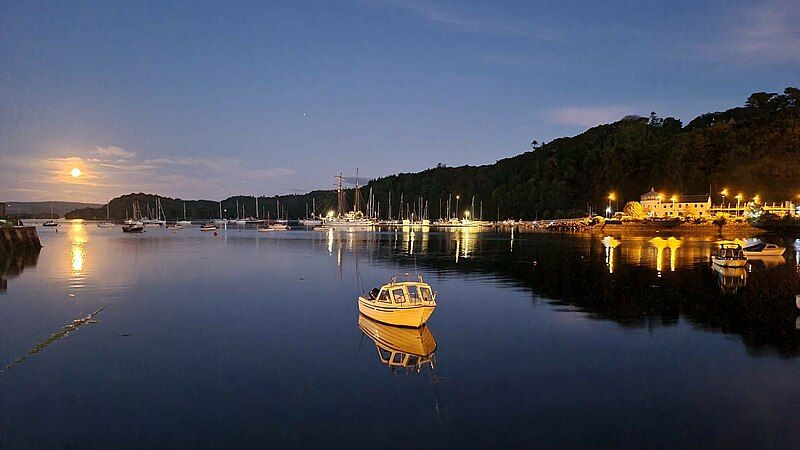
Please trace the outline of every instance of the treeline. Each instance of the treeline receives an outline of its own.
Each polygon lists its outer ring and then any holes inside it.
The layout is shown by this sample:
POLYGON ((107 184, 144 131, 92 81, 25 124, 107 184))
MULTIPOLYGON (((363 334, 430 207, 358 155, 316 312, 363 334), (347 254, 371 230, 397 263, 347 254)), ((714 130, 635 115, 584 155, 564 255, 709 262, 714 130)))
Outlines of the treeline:
MULTIPOLYGON (((685 126, 673 117, 661 118, 654 112, 649 117, 629 116, 617 122, 592 128, 577 136, 557 139, 520 155, 483 166, 448 167, 443 165, 417 173, 404 173, 371 180, 361 192, 364 206, 371 187, 383 217, 387 216, 390 196, 394 218, 399 214, 401 194, 404 200, 403 209, 415 210, 414 201, 427 202, 429 218, 438 218, 445 208, 448 196, 452 196, 452 210, 456 207, 455 195, 460 195, 459 215, 471 207, 472 196, 476 199, 476 216, 482 204, 483 219, 575 217, 604 209, 608 192, 615 192, 620 206, 654 187, 667 193, 701 194, 718 192, 724 187, 751 197, 757 193, 768 202, 794 199, 800 192, 800 89, 789 87, 782 93, 757 92, 751 95, 742 107, 701 115, 685 126)), ((273 218, 277 212, 276 199, 290 218, 305 216, 305 206, 315 200, 319 213, 336 209, 336 194, 332 191, 317 191, 302 195, 260 197, 259 202, 273 218)), ((189 218, 218 217, 219 204, 212 201, 185 201, 189 218)), ((155 205, 155 196, 132 194, 111 201, 111 216, 119 220, 135 199, 155 205)), ((248 214, 254 214, 254 197, 233 197, 222 201, 230 217, 235 217, 236 200, 245 205, 248 214)), ((162 203, 169 219, 182 216, 182 199, 163 199, 162 203)), ((88 208, 73 212, 67 217, 105 218, 105 210, 88 208)), ((353 190, 347 191, 349 205, 353 205, 353 190)))

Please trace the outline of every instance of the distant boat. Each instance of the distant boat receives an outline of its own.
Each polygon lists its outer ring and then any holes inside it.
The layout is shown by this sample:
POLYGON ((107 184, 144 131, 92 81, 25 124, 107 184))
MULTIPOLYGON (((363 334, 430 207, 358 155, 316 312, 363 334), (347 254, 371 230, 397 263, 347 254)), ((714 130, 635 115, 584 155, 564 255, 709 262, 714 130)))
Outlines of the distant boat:
POLYGON ((210 224, 209 223, 202 225, 200 228, 201 231, 215 231, 218 229, 217 228, 214 224, 210 224))
POLYGON ((279 231, 283 231, 290 230, 290 227, 287 225, 279 223, 275 223, 268 226, 262 226, 258 227, 258 231, 261 232, 279 231))
POLYGON ((129 224, 131 225, 124 225, 121 230, 125 233, 143 233, 145 228, 141 225, 133 224, 129 224))
POLYGON ((101 222, 100 222, 96 225, 101 228, 107 228, 114 227, 114 223, 110 222, 110 217, 109 202, 107 197, 107 203, 106 208, 107 216, 105 221, 101 222))
POLYGON ((53 207, 51 204, 51 218, 43 223, 43 226, 48 227, 58 227, 59 225, 56 221, 55 223, 54 216, 53 207))
POLYGON ((343 184, 344 180, 342 173, 334 178, 338 181, 337 188, 337 194, 338 198, 337 205, 338 216, 330 216, 325 219, 324 224, 331 228, 360 229, 370 229, 376 224, 373 220, 365 217, 360 207, 361 198, 360 197, 360 190, 356 175, 356 180, 354 198, 354 206, 352 211, 347 211, 344 188, 343 184))
POLYGON ((191 221, 187 219, 186 208, 185 201, 183 204, 183 220, 182 220, 175 222, 179 225, 183 226, 187 226, 191 225, 191 221))
POLYGON ((711 259, 714 264, 724 267, 744 267, 747 263, 747 259, 744 254, 740 245, 731 241, 723 241, 719 243, 719 248, 712 254, 711 259))
POLYGON ((743 248, 742 250, 745 256, 749 257, 758 256, 782 256, 786 250, 785 247, 780 247, 774 244, 761 243, 757 243, 743 248))
POLYGON ((374 320, 392 325, 411 327, 419 327, 425 324, 436 308, 436 293, 432 291, 430 286, 424 282, 422 276, 410 276, 406 273, 405 280, 398 281, 398 276, 392 277, 390 282, 379 289, 375 288, 365 296, 358 296, 358 302, 359 312, 374 320))

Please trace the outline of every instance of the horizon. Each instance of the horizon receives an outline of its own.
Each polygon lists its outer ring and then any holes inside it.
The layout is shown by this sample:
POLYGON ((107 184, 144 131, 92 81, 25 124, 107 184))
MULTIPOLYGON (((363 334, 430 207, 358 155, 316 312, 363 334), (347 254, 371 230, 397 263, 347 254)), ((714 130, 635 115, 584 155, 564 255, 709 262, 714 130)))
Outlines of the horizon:
POLYGON ((443 163, 451 167, 484 165, 528 151, 532 140, 547 142, 634 114, 678 117, 684 125, 699 115, 743 105, 747 96, 756 91, 778 92, 797 83, 800 55, 800 5, 790 2, 713 2, 705 4, 620 3, 598 5, 588 2, 543 6, 518 2, 461 4, 456 2, 342 0, 337 2, 277 3, 238 2, 234 5, 138 3, 134 5, 98 2, 8 6, 0 52, 6 62, 0 100, 9 110, 0 117, 0 199, 7 202, 66 201, 97 203, 132 192, 158 192, 173 198, 228 198, 235 195, 274 196, 332 189, 334 173, 360 171, 362 180, 423 170, 443 163))

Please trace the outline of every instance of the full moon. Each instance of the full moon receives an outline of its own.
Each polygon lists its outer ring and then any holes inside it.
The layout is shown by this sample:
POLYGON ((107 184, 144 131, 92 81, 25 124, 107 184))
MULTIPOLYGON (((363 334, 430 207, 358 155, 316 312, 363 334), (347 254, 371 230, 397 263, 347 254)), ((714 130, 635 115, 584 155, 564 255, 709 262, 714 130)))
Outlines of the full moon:
POLYGON ((70 172, 71 176, 74 178, 80 177, 81 173, 80 169, 76 168, 73 168, 70 172))

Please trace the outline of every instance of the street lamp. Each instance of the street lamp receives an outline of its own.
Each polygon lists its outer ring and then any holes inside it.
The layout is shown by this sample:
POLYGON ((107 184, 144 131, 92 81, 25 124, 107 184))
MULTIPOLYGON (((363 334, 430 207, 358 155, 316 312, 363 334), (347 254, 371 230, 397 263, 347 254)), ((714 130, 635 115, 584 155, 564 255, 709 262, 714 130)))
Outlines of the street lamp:
POLYGON ((743 199, 744 198, 743 194, 740 193, 735 196, 735 197, 737 201, 737 209, 736 214, 738 217, 739 213, 740 203, 743 199))
POLYGON ((756 204, 760 203, 760 195, 758 194, 756 194, 753 198, 754 203, 756 204))
POLYGON ((612 193, 609 193, 607 199, 608 197, 609 204, 608 202, 607 215, 611 216, 610 215, 610 213, 612 209, 611 207, 612 201, 614 201, 616 200, 616 196, 614 192, 610 192, 612 193))
POLYGON ((464 218, 468 220, 470 216, 470 211, 468 210, 464 212, 464 218))
POLYGON ((725 198, 727 195, 728 197, 728 190, 727 188, 723 188, 723 189, 720 193, 722 197, 722 202, 724 208, 725 198))
POLYGON ((660 203, 664 200, 665 197, 664 194, 659 193, 657 196, 659 204, 660 203))
POLYGON ((459 203, 460 195, 456 195, 457 204, 456 209, 457 212, 459 209, 458 204, 459 206, 459 203))
POLYGON ((674 211, 675 205, 675 204, 678 199, 677 195, 673 195, 670 198, 671 203, 672 201, 672 211, 675 216, 679 215, 674 211))

